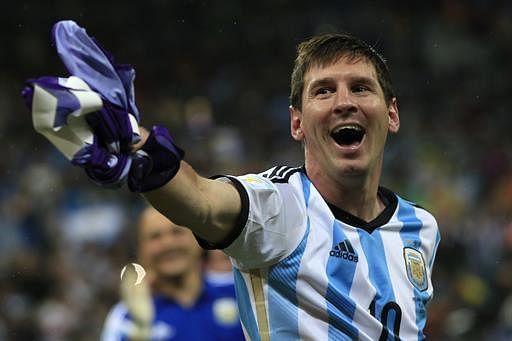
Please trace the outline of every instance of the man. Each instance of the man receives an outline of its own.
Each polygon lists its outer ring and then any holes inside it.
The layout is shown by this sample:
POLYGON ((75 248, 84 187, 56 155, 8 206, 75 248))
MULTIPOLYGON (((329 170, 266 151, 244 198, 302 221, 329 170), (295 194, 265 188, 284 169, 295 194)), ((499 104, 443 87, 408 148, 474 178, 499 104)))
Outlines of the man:
MULTIPOLYGON (((142 212, 138 224, 138 245, 139 259, 147 272, 153 293, 151 300, 154 312, 154 316, 150 332, 151 340, 244 340, 235 301, 233 283, 222 282, 222 283, 206 281, 203 277, 203 251, 198 245, 190 230, 174 224, 153 208, 149 207, 142 212)), ((132 322, 133 318, 130 313, 130 305, 123 302, 117 304, 108 315, 102 335, 102 340, 107 341, 134 340, 138 321, 132 322)))
MULTIPOLYGON (((274 167, 262 173, 242 176, 224 176, 208 179, 200 176, 182 159, 183 153, 164 128, 157 126, 149 131, 141 130, 141 142, 135 145, 130 157, 132 164, 128 177, 118 176, 122 167, 104 160, 128 158, 127 154, 88 144, 79 154, 80 164, 94 181, 107 185, 127 179, 130 190, 141 193, 154 207, 177 223, 191 228, 203 247, 221 249, 232 258, 234 269, 238 304, 245 335, 252 340, 356 340, 421 340, 426 319, 426 305, 433 293, 431 274, 436 249, 440 239, 436 221, 427 211, 401 198, 391 191, 379 186, 385 144, 388 134, 398 132, 400 124, 398 106, 386 63, 374 49, 364 42, 348 34, 316 36, 300 44, 291 79, 290 129, 292 137, 304 146, 304 167, 274 167)), ((86 78, 86 73, 71 73, 86 78)))
POLYGON ((300 45, 292 76, 290 117, 292 138, 303 143, 306 164, 302 168, 276 167, 260 174, 237 177, 224 177, 214 180, 199 177, 189 165, 182 161, 178 172, 168 183, 143 195, 164 214, 191 228, 205 247, 221 248, 233 259, 239 309, 246 334, 252 340, 310 339, 413 340, 424 338, 423 330, 426 319, 426 304, 432 296, 431 271, 439 234, 435 219, 427 212, 379 186, 385 142, 388 134, 399 130, 399 112, 386 65, 381 57, 365 43, 348 35, 328 35, 310 39, 300 45))

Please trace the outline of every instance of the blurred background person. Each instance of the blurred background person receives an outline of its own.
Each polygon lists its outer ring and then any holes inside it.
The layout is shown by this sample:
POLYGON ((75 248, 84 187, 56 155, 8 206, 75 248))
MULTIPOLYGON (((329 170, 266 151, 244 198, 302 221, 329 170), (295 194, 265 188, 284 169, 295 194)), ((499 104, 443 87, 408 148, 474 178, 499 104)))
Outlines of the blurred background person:
MULTIPOLYGON (((233 280, 220 282, 214 278, 212 283, 204 276, 203 253, 191 231, 184 227, 174 224, 153 208, 148 207, 142 212, 138 224, 138 252, 140 261, 147 273, 147 279, 152 291, 152 302, 154 316, 149 340, 244 340, 235 299, 233 280)), ((137 313, 130 311, 131 306, 122 301, 113 307, 106 320, 101 340, 106 341, 134 340, 137 324, 131 316, 137 313)), ((222 271, 229 273, 229 269, 225 267, 222 271)), ((125 301, 131 299, 125 295, 125 301)))

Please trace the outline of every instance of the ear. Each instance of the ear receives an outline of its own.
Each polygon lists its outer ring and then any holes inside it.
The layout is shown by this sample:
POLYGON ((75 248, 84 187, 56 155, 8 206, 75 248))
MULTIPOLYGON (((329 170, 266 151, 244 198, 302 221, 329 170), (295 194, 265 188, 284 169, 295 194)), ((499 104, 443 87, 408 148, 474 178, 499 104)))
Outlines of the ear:
POLYGON ((399 129, 400 125, 399 113, 397 101, 396 97, 394 97, 391 102, 388 109, 389 127, 389 132, 393 133, 397 133, 399 129))
POLYGON ((291 134, 294 139, 298 141, 302 141, 304 138, 304 133, 302 129, 302 112, 299 110, 290 105, 289 107, 290 117, 290 124, 291 134))

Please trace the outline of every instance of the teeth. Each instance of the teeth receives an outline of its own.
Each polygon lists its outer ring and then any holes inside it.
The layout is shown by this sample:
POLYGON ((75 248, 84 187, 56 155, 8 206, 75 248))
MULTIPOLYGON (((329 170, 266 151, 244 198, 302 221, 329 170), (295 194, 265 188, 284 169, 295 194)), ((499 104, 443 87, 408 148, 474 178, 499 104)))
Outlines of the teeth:
POLYGON ((338 128, 334 131, 337 133, 345 129, 351 129, 359 131, 360 131, 364 130, 359 126, 354 124, 355 125, 346 125, 338 128))

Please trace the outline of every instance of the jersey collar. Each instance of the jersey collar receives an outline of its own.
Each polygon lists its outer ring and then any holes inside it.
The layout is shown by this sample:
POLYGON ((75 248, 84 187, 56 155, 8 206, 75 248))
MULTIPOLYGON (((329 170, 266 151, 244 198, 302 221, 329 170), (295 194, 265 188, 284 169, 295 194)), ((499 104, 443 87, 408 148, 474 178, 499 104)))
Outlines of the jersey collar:
MULTIPOLYGON (((368 222, 336 206, 328 202, 326 202, 335 218, 346 224, 350 225, 354 227, 363 229, 369 233, 372 233, 375 229, 384 225, 390 220, 396 210, 398 203, 398 199, 395 193, 385 187, 379 186, 377 194, 385 206, 385 209, 374 219, 368 222)), ((303 165, 301 171, 307 176, 305 165, 303 165)))
POLYGON ((378 196, 385 205, 385 209, 374 219, 368 222, 332 204, 327 203, 335 218, 346 224, 359 228, 371 233, 377 228, 387 224, 396 210, 398 204, 398 200, 395 194, 391 191, 383 187, 379 187, 378 192, 378 196))

